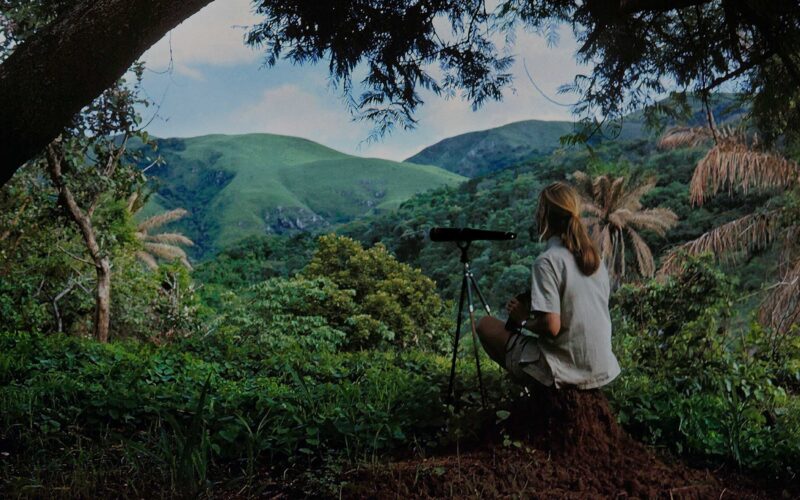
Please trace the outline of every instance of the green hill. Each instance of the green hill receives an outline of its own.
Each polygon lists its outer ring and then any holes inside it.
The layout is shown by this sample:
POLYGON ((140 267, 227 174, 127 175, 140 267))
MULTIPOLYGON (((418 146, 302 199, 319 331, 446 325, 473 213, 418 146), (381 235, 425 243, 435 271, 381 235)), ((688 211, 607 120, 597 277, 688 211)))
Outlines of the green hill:
POLYGON ((214 135, 182 139, 158 139, 158 153, 164 158, 165 164, 148 170, 156 191, 145 208, 143 215, 177 207, 189 209, 190 216, 174 225, 197 243, 191 254, 199 259, 224 246, 248 236, 262 234, 281 234, 295 231, 321 229, 352 220, 358 216, 394 208, 414 194, 431 188, 461 183, 463 177, 432 166, 356 157, 342 153, 305 139, 268 134, 214 135))
MULTIPOLYGON (((467 177, 477 177, 522 163, 544 159, 560 147, 560 138, 576 131, 576 123, 569 121, 553 121, 525 120, 490 129, 472 132, 445 139, 424 149, 405 161, 420 164, 435 165, 467 177)), ((643 112, 638 111, 624 117, 617 129, 610 128, 590 139, 592 146, 598 146, 600 142, 631 141, 655 137, 655 133, 647 129, 643 112)), ((714 94, 709 103, 718 123, 739 119, 748 109, 732 94, 714 94)), ((665 119, 665 126, 678 121, 693 125, 703 125, 706 120, 706 110, 698 99, 690 96, 687 100, 689 114, 681 120, 671 118, 665 119)), ((659 104, 664 108, 670 104, 665 100, 659 104)))
MULTIPOLYGON (((405 161, 413 163, 437 165, 449 171, 469 177, 476 177, 500 170, 523 162, 544 158, 560 147, 560 138, 575 131, 573 122, 559 121, 526 120, 505 125, 500 127, 463 134, 446 139, 426 148, 405 161)), ((618 139, 636 139, 644 136, 644 132, 641 122, 633 121, 625 124, 618 139)))

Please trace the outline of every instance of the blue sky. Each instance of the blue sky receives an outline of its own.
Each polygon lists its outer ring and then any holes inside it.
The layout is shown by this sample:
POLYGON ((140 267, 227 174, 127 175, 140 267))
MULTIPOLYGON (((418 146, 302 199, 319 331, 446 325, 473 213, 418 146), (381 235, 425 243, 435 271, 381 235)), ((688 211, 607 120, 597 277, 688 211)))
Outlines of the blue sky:
POLYGON ((246 28, 259 20, 252 15, 249 0, 217 0, 180 25, 142 56, 149 70, 145 73, 144 88, 148 96, 158 106, 144 110, 145 120, 152 120, 146 128, 150 133, 162 137, 184 137, 214 133, 233 134, 255 132, 266 132, 304 137, 347 153, 401 160, 442 139, 465 132, 489 128, 524 119, 571 120, 570 109, 550 103, 535 90, 525 75, 522 64, 524 59, 538 86, 549 96, 565 103, 576 97, 556 94, 556 89, 587 69, 576 64, 574 56, 576 45, 569 31, 563 31, 557 47, 547 47, 543 38, 533 34, 519 33, 513 51, 518 58, 514 69, 515 87, 507 90, 503 101, 489 103, 474 113, 468 103, 458 98, 448 100, 429 94, 422 94, 426 102, 418 114, 419 127, 411 131, 397 130, 377 143, 365 144, 371 126, 367 123, 354 122, 335 90, 329 87, 326 65, 296 66, 283 62, 272 68, 262 68, 260 53, 245 46, 243 40, 246 28))

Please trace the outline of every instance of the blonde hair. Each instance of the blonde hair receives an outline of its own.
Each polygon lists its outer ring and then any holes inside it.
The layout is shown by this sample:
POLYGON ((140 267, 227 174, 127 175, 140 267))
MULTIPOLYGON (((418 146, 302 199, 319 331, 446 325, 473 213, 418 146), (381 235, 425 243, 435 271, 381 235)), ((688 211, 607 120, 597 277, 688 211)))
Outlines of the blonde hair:
POLYGON ((600 267, 600 258, 598 249, 590 237, 587 230, 580 217, 581 211, 580 199, 576 191, 566 183, 560 182, 555 182, 544 188, 540 195, 536 218, 539 228, 540 238, 547 239, 553 236, 560 237, 564 245, 573 255, 580 270, 586 275, 591 275, 600 267))

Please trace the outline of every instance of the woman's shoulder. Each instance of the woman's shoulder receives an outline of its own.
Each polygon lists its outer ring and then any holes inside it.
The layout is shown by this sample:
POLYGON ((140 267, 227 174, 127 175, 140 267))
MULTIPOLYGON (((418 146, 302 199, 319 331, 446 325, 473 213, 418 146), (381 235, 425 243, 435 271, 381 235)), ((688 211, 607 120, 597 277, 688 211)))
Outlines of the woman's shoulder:
POLYGON ((562 275, 568 272, 571 260, 575 260, 570 252, 564 247, 552 247, 547 249, 536 257, 533 263, 533 273, 545 273, 557 275, 562 275))
POLYGON ((569 258, 573 257, 571 252, 565 246, 550 246, 537 256, 534 262, 534 264, 546 261, 551 263, 562 262, 569 258))

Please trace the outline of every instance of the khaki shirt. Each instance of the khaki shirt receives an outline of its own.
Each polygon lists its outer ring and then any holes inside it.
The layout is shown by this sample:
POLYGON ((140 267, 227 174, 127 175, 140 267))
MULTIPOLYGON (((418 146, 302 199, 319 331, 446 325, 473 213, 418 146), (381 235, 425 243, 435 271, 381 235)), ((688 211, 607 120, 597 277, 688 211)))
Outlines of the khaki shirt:
POLYGON ((589 389, 602 386, 612 381, 621 371, 611 347, 611 324, 608 304, 610 287, 607 269, 603 263, 592 276, 585 276, 578 267, 573 255, 563 244, 559 237, 551 237, 547 243, 547 248, 533 263, 531 298, 531 311, 556 313, 560 315, 561 330, 557 336, 540 335, 536 343, 532 343, 530 357, 540 357, 534 350, 540 350, 551 373, 546 375, 540 370, 530 370, 530 375, 543 384, 559 387, 572 384, 580 389, 589 389))

